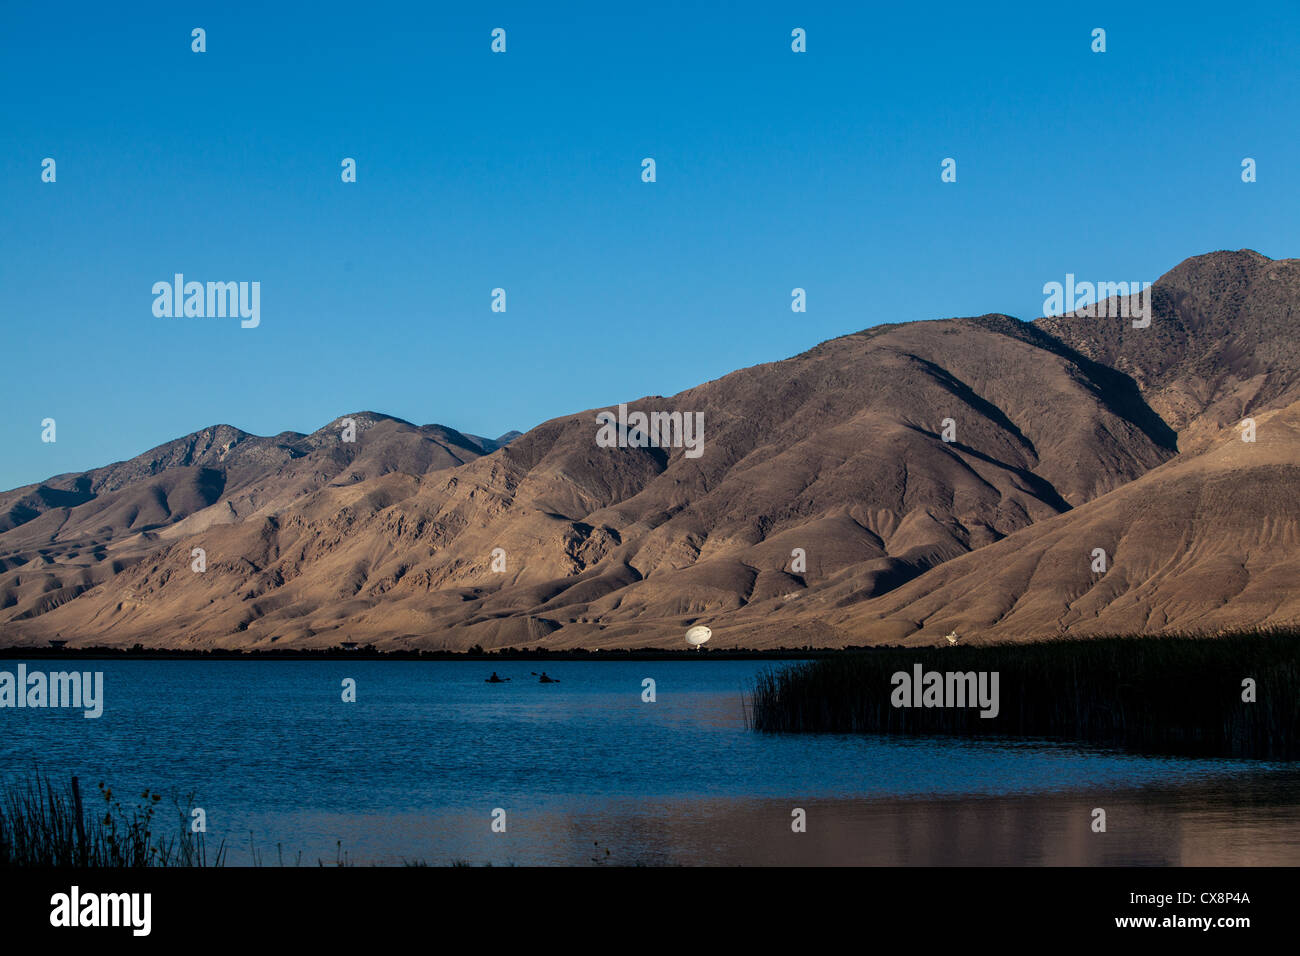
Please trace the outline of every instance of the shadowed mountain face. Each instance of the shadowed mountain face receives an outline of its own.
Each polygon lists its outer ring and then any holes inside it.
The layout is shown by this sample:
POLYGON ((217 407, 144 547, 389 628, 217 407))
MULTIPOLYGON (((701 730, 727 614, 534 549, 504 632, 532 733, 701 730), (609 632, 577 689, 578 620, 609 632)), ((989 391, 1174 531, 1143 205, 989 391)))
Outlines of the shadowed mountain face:
POLYGON ((1182 456, 1116 491, 939 568, 886 597, 817 615, 805 607, 798 612, 810 622, 818 617, 841 634, 867 631, 884 640, 934 644, 952 629, 974 643, 1038 636, 1155 633, 1164 630, 1189 631, 1288 623, 1300 620, 1300 592, 1294 587, 1300 573, 1300 405, 1259 415, 1255 443, 1225 433, 1202 455, 1182 456), (1105 550, 1105 572, 1098 571, 1094 549, 1105 550))
POLYGON ((745 369, 671 397, 629 401, 628 411, 703 414, 704 441, 698 458, 681 447, 639 447, 635 428, 624 447, 601 447, 595 409, 541 425, 504 446, 445 429, 359 414, 356 443, 341 443, 339 421, 316 433, 261 439, 220 425, 115 466, 0 495, 0 641, 177 646, 332 646, 345 639, 393 647, 678 645, 686 625, 708 622, 719 645, 753 646, 928 641, 955 627, 990 636, 1033 639, 1071 630, 1213 626, 1281 619, 1291 612, 1283 600, 1263 614, 1295 513, 1290 426, 1297 385, 1292 309, 1300 299, 1300 264, 1241 251, 1190 259, 1156 283, 1152 327, 1132 330, 1128 319, 1060 318, 1028 324, 998 315, 877 327, 828 342, 786 361, 745 369), (1250 547, 1251 531, 1223 536, 1234 517, 1266 520, 1276 548, 1250 547), (1260 442, 1233 444, 1223 425, 1258 415, 1260 442), (1110 570, 1091 581, 1090 551, 1106 548, 1110 570), (1255 488, 1263 497, 1250 507, 1216 491, 1255 488), (1245 569, 1230 587, 1219 572, 1235 555, 1245 569), (205 550, 206 571, 192 571, 194 548, 205 550))
POLYGON ((1179 446, 1182 451, 1198 450, 1211 444, 1220 430, 1261 409, 1278 409, 1300 398, 1300 260, 1271 260, 1251 250, 1222 252, 1186 260, 1159 280, 1153 291, 1154 316, 1150 328, 1135 329, 1127 318, 1066 318, 1037 320, 1036 325, 1077 351, 1134 379, 1152 409, 1179 433, 1179 446))

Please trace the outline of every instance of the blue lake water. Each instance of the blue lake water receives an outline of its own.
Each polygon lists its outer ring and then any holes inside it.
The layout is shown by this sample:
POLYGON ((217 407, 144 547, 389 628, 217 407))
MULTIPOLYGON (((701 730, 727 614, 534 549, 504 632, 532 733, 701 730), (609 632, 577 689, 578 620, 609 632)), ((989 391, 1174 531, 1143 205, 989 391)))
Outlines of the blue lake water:
POLYGON ((29 669, 104 671, 104 714, 93 721, 72 710, 0 710, 0 775, 19 778, 36 767, 58 779, 76 773, 88 789, 103 779, 124 795, 149 787, 177 797, 190 793, 207 814, 209 843, 228 842, 231 863, 325 862, 393 863, 412 859, 482 863, 672 863, 1185 862, 1203 862, 1300 862, 1300 781, 1294 768, 1243 761, 1146 757, 1044 742, 757 734, 744 727, 743 695, 771 662, 356 662, 39 661, 29 669), (1095 806, 1107 807, 1113 823, 1105 836, 1090 834, 1088 813, 1095 806), (1228 844, 1222 855, 1196 856, 1208 834, 1228 844), (798 806, 810 817, 806 834, 791 834, 791 811, 798 806), (505 810, 506 833, 491 832, 491 814, 505 810), (341 700, 345 678, 356 680, 356 703, 341 700), (642 701, 644 678, 655 680, 656 702, 642 701), (491 686, 483 681, 493 667, 512 682, 491 686), (561 683, 542 686, 532 672, 544 669, 561 683))

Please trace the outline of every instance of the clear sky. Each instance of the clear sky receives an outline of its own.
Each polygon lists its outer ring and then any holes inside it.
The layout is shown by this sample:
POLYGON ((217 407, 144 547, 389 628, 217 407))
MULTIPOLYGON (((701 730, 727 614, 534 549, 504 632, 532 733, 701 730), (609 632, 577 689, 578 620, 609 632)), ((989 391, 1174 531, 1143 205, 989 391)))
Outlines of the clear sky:
POLYGON ((258 434, 313 430, 344 413, 368 409, 490 436, 578 410, 679 390, 877 323, 1002 311, 1028 319, 1042 313, 1044 282, 1063 279, 1152 280, 1191 254, 1249 247, 1276 258, 1300 256, 1300 14, 1295 3, 628 3, 168 3, 0 3, 0 314, 5 407, 0 419, 0 488, 123 459, 207 425, 225 422, 258 434), (193 280, 261 282, 261 326, 247 330, 231 319, 154 317, 152 286, 180 271, 193 280), (342 158, 357 159, 357 183, 340 182, 342 158), (807 289, 807 313, 790 311, 792 288, 807 289), (57 419, 57 443, 40 442, 43 418, 57 419), (206 29, 207 53, 191 52, 191 28, 206 29), (1241 182, 1242 158, 1257 160, 1258 182, 1241 182), (957 159, 957 183, 939 181, 945 157, 957 159), (490 52, 494 27, 506 29, 506 54, 490 52), (791 52, 793 28, 807 30, 807 53, 791 52), (657 182, 641 182, 642 158, 655 158, 657 182), (507 312, 490 311, 494 287, 506 289, 507 312), (41 182, 43 158, 56 159, 57 182, 41 182), (1095 27, 1106 28, 1107 52, 1090 51, 1095 27))

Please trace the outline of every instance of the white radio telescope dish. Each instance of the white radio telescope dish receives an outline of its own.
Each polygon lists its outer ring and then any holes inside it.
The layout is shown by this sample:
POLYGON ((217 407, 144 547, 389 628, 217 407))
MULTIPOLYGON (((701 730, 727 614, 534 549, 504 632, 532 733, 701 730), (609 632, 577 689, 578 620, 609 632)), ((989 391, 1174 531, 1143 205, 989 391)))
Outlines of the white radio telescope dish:
POLYGON ((702 625, 696 625, 687 630, 685 637, 688 644, 698 649, 711 638, 712 634, 710 627, 702 625))

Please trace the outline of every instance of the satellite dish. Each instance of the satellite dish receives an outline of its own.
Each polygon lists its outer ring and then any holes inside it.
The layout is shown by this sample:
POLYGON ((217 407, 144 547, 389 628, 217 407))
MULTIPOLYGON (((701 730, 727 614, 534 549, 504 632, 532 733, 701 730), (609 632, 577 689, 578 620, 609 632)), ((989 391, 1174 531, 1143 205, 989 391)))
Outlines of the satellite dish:
POLYGON ((712 634, 710 627, 702 625, 697 625, 690 628, 685 635, 687 643, 697 649, 711 638, 712 634))

